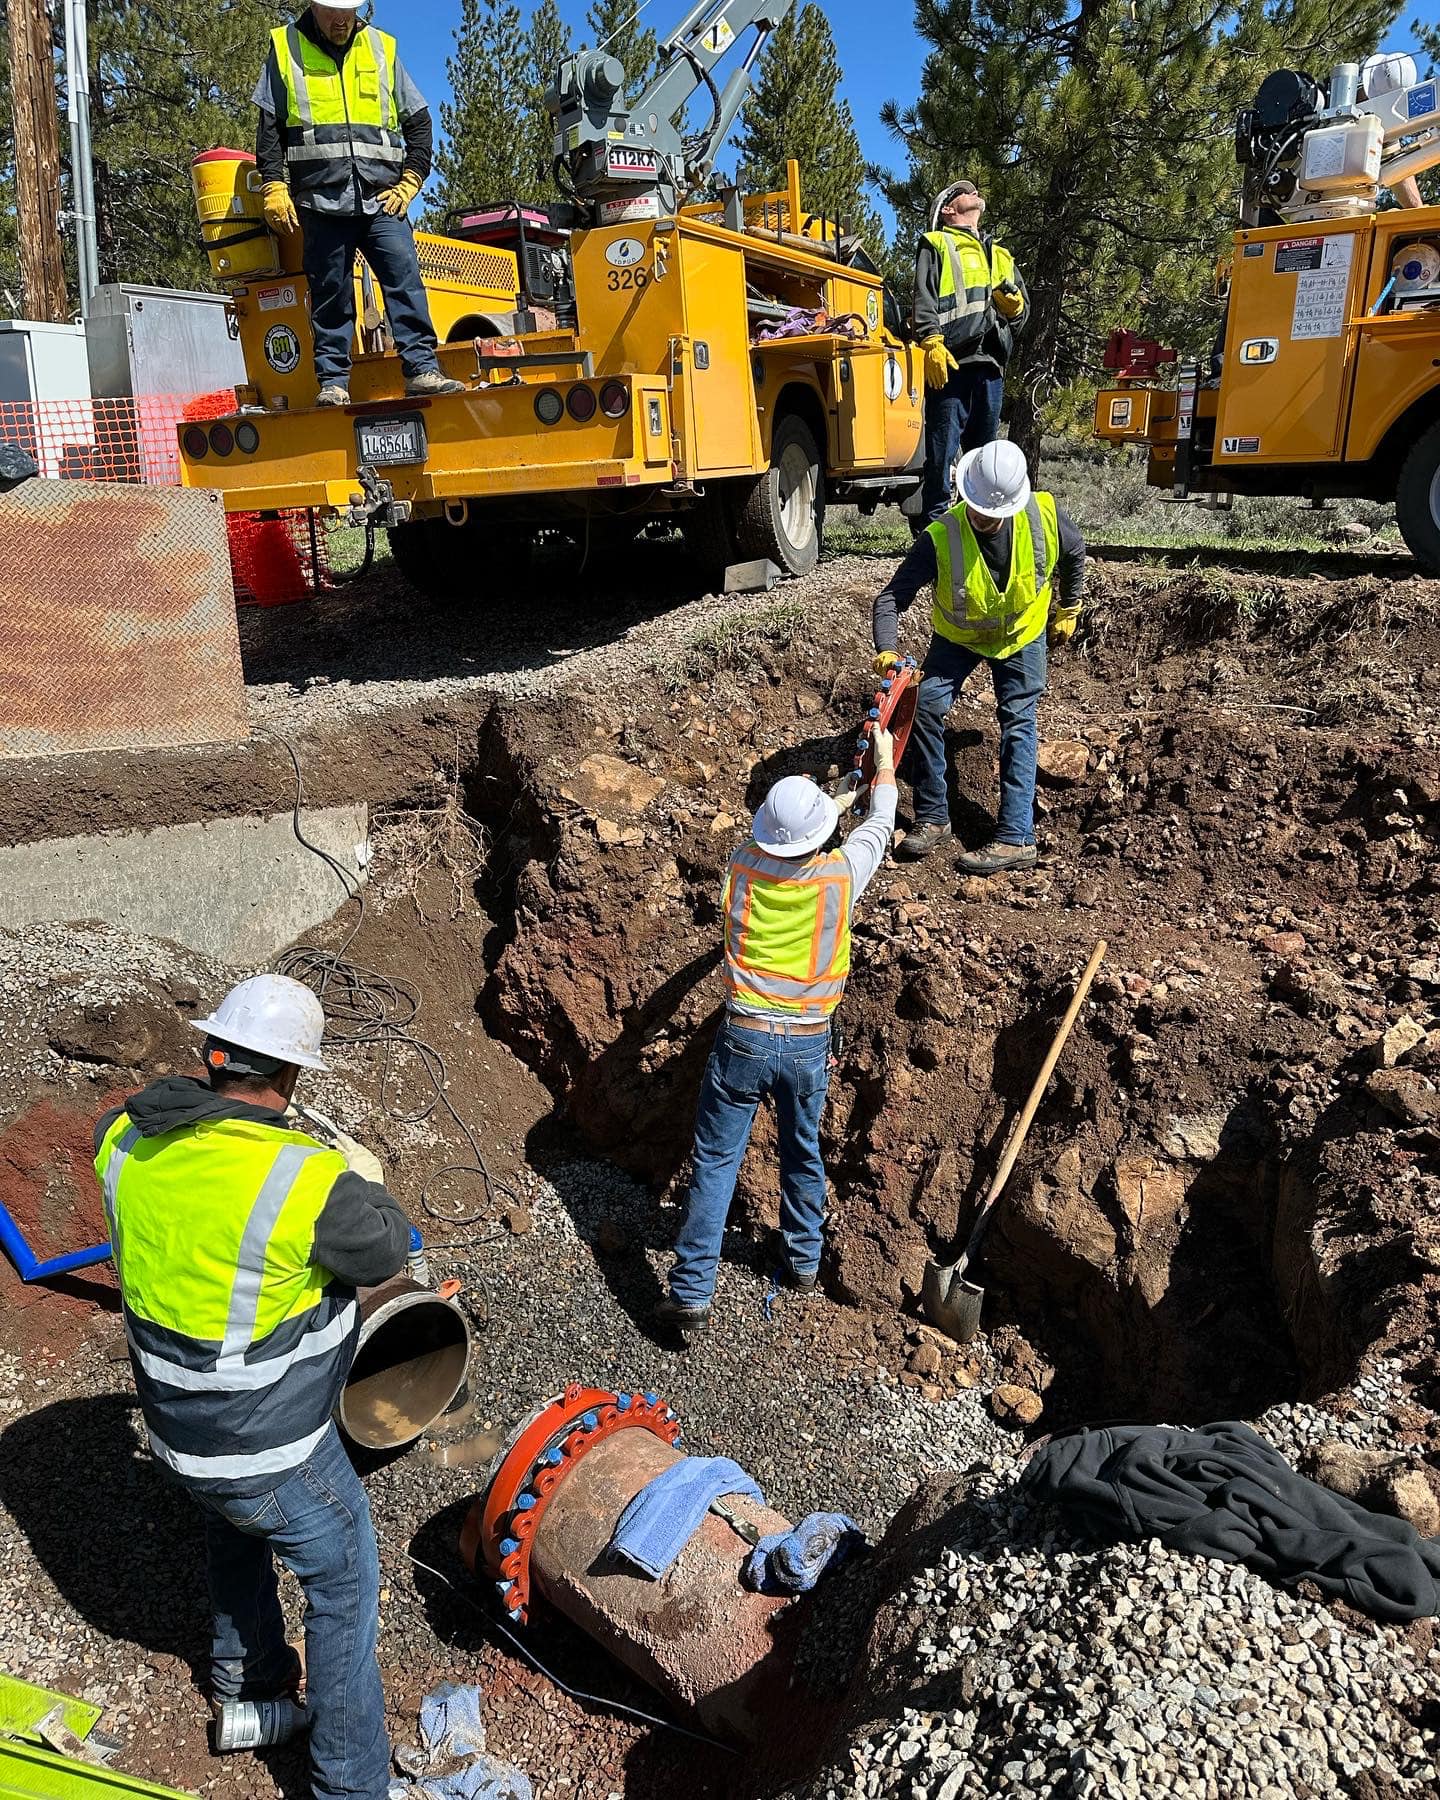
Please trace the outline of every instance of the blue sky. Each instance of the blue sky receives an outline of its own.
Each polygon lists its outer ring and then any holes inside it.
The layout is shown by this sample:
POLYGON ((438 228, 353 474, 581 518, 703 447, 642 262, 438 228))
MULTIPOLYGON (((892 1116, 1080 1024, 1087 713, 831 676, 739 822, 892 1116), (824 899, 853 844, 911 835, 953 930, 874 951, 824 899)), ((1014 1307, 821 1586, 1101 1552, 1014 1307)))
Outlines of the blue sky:
MULTIPOLYGON (((869 160, 904 169, 904 147, 885 130, 878 117, 882 103, 893 98, 906 105, 916 97, 925 50, 913 29, 911 0, 893 0, 878 8, 872 0, 821 0, 828 14, 844 76, 843 91, 852 108, 864 152, 869 160), (885 30, 881 23, 888 18, 899 29, 885 30)), ((376 0, 377 23, 397 34, 405 63, 436 112, 449 93, 444 64, 453 46, 452 32, 459 8, 438 0, 408 10, 395 0, 376 0)), ((1440 0, 1425 0, 1406 7, 1385 48, 1412 49, 1409 21, 1417 16, 1432 21, 1440 17, 1440 0)), ((644 12, 644 21, 662 36, 685 14, 684 0, 651 0, 644 12)), ((585 37, 586 0, 560 0, 560 6, 577 42, 585 37)), ((887 208, 880 207, 888 225, 893 222, 887 208)), ((528 0, 519 0, 523 12, 528 10, 528 0)))

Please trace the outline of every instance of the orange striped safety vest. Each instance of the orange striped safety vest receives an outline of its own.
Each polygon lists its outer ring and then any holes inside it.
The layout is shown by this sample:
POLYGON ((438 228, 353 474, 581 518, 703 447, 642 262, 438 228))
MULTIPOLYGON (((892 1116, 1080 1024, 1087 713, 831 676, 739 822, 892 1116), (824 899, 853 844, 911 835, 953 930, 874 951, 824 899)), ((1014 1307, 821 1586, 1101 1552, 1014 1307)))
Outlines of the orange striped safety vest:
POLYGON ((725 975, 730 1005, 734 1010, 778 1014, 801 1021, 823 1021, 833 1013, 843 995, 851 957, 850 917, 853 887, 849 864, 839 850, 795 860, 767 855, 752 842, 731 857, 725 889, 725 975))

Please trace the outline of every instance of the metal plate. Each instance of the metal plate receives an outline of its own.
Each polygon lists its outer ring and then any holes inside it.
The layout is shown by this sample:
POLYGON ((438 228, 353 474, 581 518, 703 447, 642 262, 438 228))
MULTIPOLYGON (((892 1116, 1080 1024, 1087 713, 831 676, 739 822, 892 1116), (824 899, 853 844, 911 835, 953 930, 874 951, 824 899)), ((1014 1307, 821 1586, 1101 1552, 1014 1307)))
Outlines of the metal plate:
POLYGON ((0 758, 21 758, 108 749, 244 741, 248 728, 223 506, 219 494, 174 488, 33 479, 0 500, 0 758))
POLYGON ((422 415, 412 414, 358 418, 355 423, 358 462, 379 467, 423 463, 427 455, 426 433, 422 415))

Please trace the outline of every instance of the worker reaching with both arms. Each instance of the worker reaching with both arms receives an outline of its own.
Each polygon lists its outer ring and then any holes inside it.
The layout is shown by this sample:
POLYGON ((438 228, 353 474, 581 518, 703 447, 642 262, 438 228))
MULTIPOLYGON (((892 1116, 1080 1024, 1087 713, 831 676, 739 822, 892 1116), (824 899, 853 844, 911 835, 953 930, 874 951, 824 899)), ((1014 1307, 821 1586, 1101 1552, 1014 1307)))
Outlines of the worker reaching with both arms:
POLYGON ((943 725, 967 678, 983 664, 991 674, 999 720, 1000 798, 994 834, 982 848, 961 853, 956 864, 963 873, 983 876, 1032 867, 1035 863, 1034 810, 1038 744, 1037 707, 1047 681, 1047 646, 1069 643, 1081 611, 1085 579, 1085 544, 1081 533, 1048 493, 1032 491, 1023 451, 1007 439, 996 439, 965 454, 958 468, 959 501, 928 526, 874 603, 872 623, 876 671, 883 676, 898 659, 898 616, 924 587, 933 588, 932 640, 925 657, 907 759, 914 795, 914 824, 896 851, 904 859, 923 858, 951 835, 943 725))
POLYGON ((259 111, 256 151, 266 225, 281 238, 303 230, 303 266, 309 285, 319 406, 347 406, 355 312, 353 266, 359 251, 379 282, 409 396, 436 396, 461 391, 464 384, 442 374, 408 212, 431 169, 433 128, 429 109, 397 55, 395 39, 356 18, 363 0, 316 1, 295 22, 272 32, 270 51, 252 98, 259 111))
POLYGON ((323 1070, 324 1012, 311 989, 287 977, 266 973, 239 983, 203 1021, 205 1077, 160 1077, 98 1122, 96 1157, 136 1388, 154 1456, 195 1501, 203 1519, 213 1625, 211 1676, 218 1742, 227 1702, 293 1698, 302 1674, 297 1654, 287 1643, 273 1557, 295 1573, 305 1594, 305 1679, 313 1793, 328 1800, 387 1800, 390 1757, 378 1661, 379 1560, 367 1499, 331 1419, 355 1355, 360 1325, 355 1289, 387 1280, 405 1266, 410 1227, 373 1154, 339 1131, 321 1140, 296 1124, 291 1103, 301 1068, 323 1070))

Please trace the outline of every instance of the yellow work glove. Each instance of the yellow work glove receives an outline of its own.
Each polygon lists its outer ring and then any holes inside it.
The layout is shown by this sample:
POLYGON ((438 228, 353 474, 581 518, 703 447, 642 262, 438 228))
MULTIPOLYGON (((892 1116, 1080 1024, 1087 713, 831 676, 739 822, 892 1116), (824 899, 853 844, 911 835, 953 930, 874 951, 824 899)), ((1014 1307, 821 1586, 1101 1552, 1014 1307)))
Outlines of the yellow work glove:
POLYGON ((335 1131, 335 1146, 345 1157, 347 1168, 367 1181, 383 1186, 385 1180, 383 1168, 375 1154, 342 1130, 335 1131))
POLYGON ((992 302, 997 313, 1008 321, 1018 317, 1024 310, 1024 294, 1016 283, 1006 280, 992 290, 992 302))
POLYGON ((378 203, 382 211, 393 217, 401 217, 407 213, 409 206, 421 189, 423 178, 411 170, 405 169, 395 185, 384 190, 378 195, 378 203))
POLYGON ((882 650, 874 658, 873 667, 875 675, 882 680, 903 660, 896 651, 882 650))
POLYGON ((894 772, 894 742, 892 734, 884 728, 877 726, 871 734, 871 743, 877 775, 894 772))
POLYGON ((298 216, 287 184, 282 181, 271 181, 263 184, 261 194, 263 215, 267 227, 278 235, 287 236, 299 230, 298 216))
POLYGON ((1080 613, 1080 607, 1057 610, 1050 618, 1046 641, 1052 646, 1058 646, 1068 643, 1073 637, 1080 613))
POLYGON ((945 387, 950 375, 958 366, 956 359, 946 347, 942 335, 937 333, 923 340, 922 344, 925 354, 925 380, 928 387, 935 389, 945 387))

